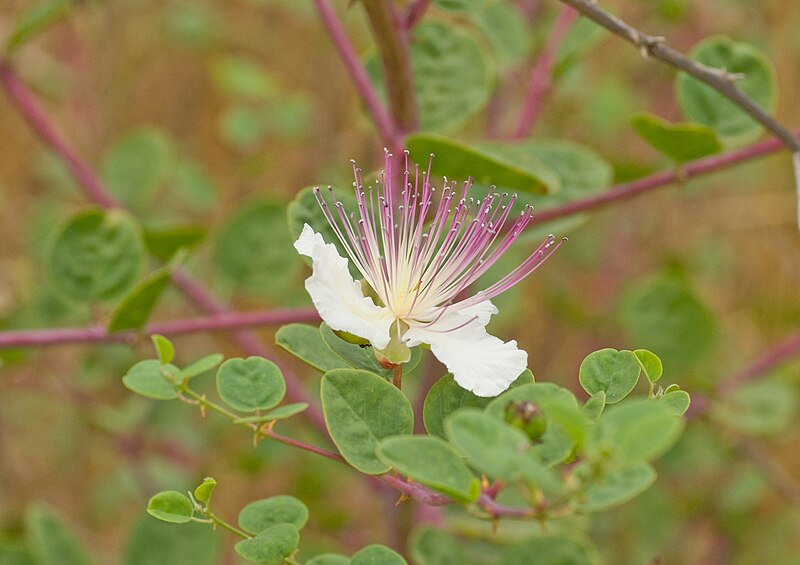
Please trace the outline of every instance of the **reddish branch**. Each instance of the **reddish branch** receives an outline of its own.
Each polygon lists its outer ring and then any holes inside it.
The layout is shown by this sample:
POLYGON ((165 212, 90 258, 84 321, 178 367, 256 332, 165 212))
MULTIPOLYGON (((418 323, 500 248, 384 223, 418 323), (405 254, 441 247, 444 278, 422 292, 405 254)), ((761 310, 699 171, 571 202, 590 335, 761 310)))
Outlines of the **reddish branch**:
POLYGON ((578 16, 578 12, 568 6, 562 6, 544 46, 532 69, 525 98, 516 127, 512 135, 512 139, 521 139, 528 135, 537 117, 545 96, 551 86, 552 72, 558 49, 569 29, 578 16))
POLYGON ((181 319, 151 324, 139 331, 126 331, 111 333, 103 325, 69 328, 52 328, 37 330, 7 331, 0 332, 0 348, 43 347, 66 344, 105 343, 132 343, 150 335, 159 334, 171 337, 194 333, 220 331, 278 325, 295 322, 316 322, 320 319, 316 309, 276 309, 270 310, 243 312, 226 312, 209 316, 181 319))
MULTIPOLYGON (((0 81, 11 101, 32 129, 44 143, 62 159, 89 199, 106 209, 119 205, 94 172, 77 154, 61 134, 56 129, 47 115, 38 104, 34 96, 20 80, 7 61, 0 60, 0 81)), ((225 314, 229 312, 224 304, 218 301, 200 282, 195 280, 189 273, 178 268, 173 274, 173 280, 186 296, 207 313, 214 314, 225 314)), ((287 395, 293 401, 308 402, 310 407, 305 414, 324 434, 327 430, 322 413, 314 404, 310 396, 290 369, 276 361, 283 373, 286 381, 287 395)), ((233 332, 233 337, 247 354, 265 357, 272 357, 272 351, 259 341, 254 334, 241 330, 233 332)))

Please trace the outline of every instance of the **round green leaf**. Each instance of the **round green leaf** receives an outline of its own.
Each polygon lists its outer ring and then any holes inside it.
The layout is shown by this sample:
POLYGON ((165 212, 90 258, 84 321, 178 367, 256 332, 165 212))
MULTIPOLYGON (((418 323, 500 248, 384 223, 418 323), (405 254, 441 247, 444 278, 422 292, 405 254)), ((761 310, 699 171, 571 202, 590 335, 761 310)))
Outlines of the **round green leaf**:
POLYGON ((206 477, 203 482, 194 490, 194 498, 199 502, 205 504, 209 503, 214 490, 217 484, 216 480, 211 477, 206 477))
POLYGON ((468 563, 466 551, 461 540, 448 533, 429 527, 420 527, 413 532, 409 542, 409 553, 414 562, 426 565, 461 565, 468 563))
POLYGON ((618 402, 627 396, 634 388, 638 380, 641 370, 639 363, 635 354, 630 351, 618 351, 609 347, 589 354, 582 362, 579 369, 579 380, 581 385, 588 394, 594 395, 601 391, 606 392, 606 403, 611 404, 618 402))
POLYGON ((160 520, 171 523, 180 524, 191 522, 194 513, 192 501, 185 495, 176 491, 165 491, 157 494, 148 501, 147 512, 154 517, 160 520))
POLYGON ((219 365, 224 360, 224 356, 221 354, 211 354, 202 358, 180 371, 180 378, 183 380, 187 380, 195 377, 213 369, 219 365))
MULTIPOLYGON (((754 46, 743 42, 736 42, 726 37, 712 37, 703 41, 693 48, 690 55, 693 59, 705 65, 725 70, 730 73, 743 75, 735 84, 760 106, 768 112, 775 111, 777 93, 774 69, 768 58, 754 46)), ((725 140, 731 142, 745 142, 757 136, 763 127, 731 101, 706 84, 684 73, 678 75, 676 86, 678 101, 685 116, 691 121, 702 123, 714 129, 725 140)))
POLYGON ((606 402, 606 395, 604 391, 599 391, 588 399, 582 408, 582 412, 586 416, 588 421, 593 422, 597 422, 604 410, 606 402))
POLYGON ((602 417, 599 424, 601 435, 611 439, 625 457, 630 460, 653 460, 667 451, 680 437, 683 427, 683 422, 668 405, 651 399, 636 398, 628 400, 608 409, 602 417))
POLYGON ((716 343, 718 335, 717 323, 713 313, 696 295, 684 280, 666 275, 647 282, 631 290, 623 302, 621 317, 631 341, 656 353, 672 371, 681 371, 702 360, 710 354, 716 343))
POLYGON ((532 402, 542 409, 547 419, 547 427, 538 444, 532 449, 544 465, 550 466, 565 460, 573 453, 584 433, 584 423, 575 396, 569 391, 552 383, 533 383, 511 388, 491 401, 485 410, 487 414, 497 419, 503 419, 507 404, 522 401, 532 402))
POLYGON ((89 565, 91 562, 86 552, 61 518, 49 507, 43 504, 34 504, 27 511, 25 517, 25 525, 28 537, 28 545, 36 558, 36 563, 47 564, 72 565, 89 565))
MULTIPOLYGON (((796 385, 780 378, 763 378, 755 382, 746 384, 737 388, 729 395, 713 403, 711 413, 715 419, 732 428, 750 434, 764 436, 773 436, 786 432, 793 422, 800 404, 796 385)), ((670 391, 665 397, 674 393, 670 391)))
POLYGON ((142 127, 132 131, 116 142, 107 152, 101 165, 101 174, 111 192, 129 207, 144 210, 144 206, 148 204, 166 178, 173 166, 174 150, 171 140, 164 131, 151 127, 142 127))
POLYGON ((588 466, 576 471, 576 475, 586 481, 582 490, 583 497, 577 505, 583 512, 595 512, 607 510, 624 503, 636 497, 652 485, 656 478, 656 474, 652 466, 645 462, 637 462, 620 467, 604 469, 600 474, 596 473, 588 466))
POLYGON ((342 455, 353 467, 366 474, 379 474, 389 470, 389 466, 376 456, 375 448, 382 439, 390 436, 413 433, 413 412, 407 397, 398 389, 382 378, 370 372, 352 369, 337 369, 324 374, 321 385, 321 397, 324 416, 332 439, 342 455))
POLYGON ((238 521, 241 528, 251 533, 257 534, 266 530, 275 525, 287 523, 292 525, 299 530, 306 524, 309 514, 307 507, 295 497, 286 495, 282 495, 250 502, 239 512, 238 521))
POLYGON ((172 365, 163 365, 157 360, 145 360, 134 365, 122 379, 126 388, 140 395, 157 400, 169 400, 177 398, 178 390, 174 383, 167 375, 179 375, 179 369, 172 365))
POLYGON ((480 47, 464 29, 438 22, 422 22, 412 31, 411 60, 422 130, 441 130, 453 128, 484 107, 490 96, 492 75, 480 47))
POLYGON ((58 233, 48 253, 48 266, 50 278, 54 286, 59 292, 72 299, 83 301, 99 300, 104 301, 115 299, 133 286, 143 267, 144 253, 141 235, 137 224, 127 213, 117 210, 107 211, 92 210, 74 215, 58 233))
POLYGON ((177 525, 154 520, 148 516, 144 516, 134 526, 125 551, 124 565, 155 565, 159 564, 180 565, 216 565, 219 561, 220 535, 207 524, 191 523, 177 525))
POLYGON ((377 544, 373 544, 365 547, 353 555, 350 561, 351 565, 408 565, 405 559, 399 554, 393 550, 385 546, 377 544))
POLYGON ((216 379, 217 390, 222 400, 234 409, 247 412, 263 409, 269 409, 279 404, 285 395, 286 385, 280 370, 273 362, 263 358, 254 356, 246 359, 238 358, 230 359, 221 365, 217 372, 216 379))
POLYGON ((680 416, 686 413, 690 405, 691 401, 690 395, 686 391, 680 390, 676 390, 668 393, 659 399, 659 401, 667 405, 674 414, 680 416))
POLYGON ((229 281, 257 293, 268 293, 283 289, 296 276, 300 262, 297 254, 292 245, 293 241, 286 227, 286 210, 284 205, 276 202, 266 201, 249 205, 232 217, 222 228, 217 239, 214 257, 214 261, 220 273, 229 281))
POLYGON ((673 124, 656 116, 649 114, 639 114, 633 118, 632 123, 635 130, 645 141, 657 150, 679 163, 711 155, 721 150, 722 146, 714 130, 705 125, 692 123, 681 123, 673 124))
POLYGON ((234 548, 237 554, 246 559, 264 565, 282 565, 285 558, 289 557, 296 549, 299 543, 299 532, 293 524, 281 523, 268 528, 253 538, 240 541, 235 544, 234 548))
POLYGON ((475 501, 480 494, 480 484, 463 462, 459 454, 447 443, 437 438, 428 436, 396 436, 383 440, 378 446, 376 453, 382 461, 402 474, 409 476, 420 483, 462 501, 475 501))

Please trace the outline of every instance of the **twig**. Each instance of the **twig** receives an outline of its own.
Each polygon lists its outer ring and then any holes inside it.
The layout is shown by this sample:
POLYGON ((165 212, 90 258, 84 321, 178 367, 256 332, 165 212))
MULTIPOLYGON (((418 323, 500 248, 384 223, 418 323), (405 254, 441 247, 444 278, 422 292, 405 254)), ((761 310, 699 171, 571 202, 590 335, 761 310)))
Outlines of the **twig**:
POLYGON ((543 48, 532 69, 525 99, 518 119, 516 128, 512 135, 512 139, 522 139, 529 134, 537 118, 544 98, 551 86, 552 69, 558 49, 567 32, 578 16, 578 12, 568 6, 562 6, 543 48))
POLYGON ((405 19, 405 25, 408 30, 412 29, 421 20, 428 8, 431 0, 415 0, 407 9, 405 19))
POLYGON ((736 388, 763 375, 787 360, 800 355, 800 331, 783 340, 742 369, 723 380, 718 387, 718 391, 723 394, 729 393, 736 388))
POLYGON ((635 45, 645 57, 652 57, 688 74, 706 84, 730 100, 782 141, 793 152, 793 164, 795 179, 795 186, 798 198, 798 226, 800 226, 800 143, 793 134, 765 111, 736 85, 737 77, 726 70, 712 67, 693 61, 666 44, 664 38, 645 34, 617 17, 604 11, 596 4, 596 0, 558 0, 569 5, 608 30, 635 45))
POLYGON ((219 331, 285 324, 294 322, 319 321, 319 315, 315 309, 277 309, 245 312, 227 312, 209 316, 180 319, 152 324, 139 331, 126 331, 110 333, 104 325, 96 325, 87 327, 55 328, 0 332, 0 349, 26 347, 44 347, 57 345, 95 343, 134 343, 140 339, 155 334, 160 334, 168 337, 201 332, 219 331))
MULTIPOLYGON (((362 3, 373 31, 373 36, 380 52, 387 92, 396 126, 402 133, 416 129, 418 120, 407 30, 402 17, 397 11, 392 0, 372 0, 362 3)), ((392 150, 404 149, 400 147, 392 150)))
MULTIPOLYGON (((35 97, 21 81, 7 61, 0 59, 0 81, 11 101, 39 138, 65 162, 73 176, 90 200, 105 208, 116 207, 118 203, 92 170, 77 154, 58 132, 49 118, 37 103, 35 97)), ((172 280, 193 302, 208 313, 215 314, 228 314, 227 308, 220 302, 200 283, 184 270, 179 268, 172 273, 172 280)), ((309 403, 309 409, 304 413, 322 433, 326 434, 327 430, 322 413, 316 406, 302 384, 289 368, 276 362, 285 376, 288 397, 294 401, 309 403)), ((261 343, 254 334, 241 330, 233 333, 234 339, 247 354, 265 357, 272 357, 272 351, 261 343)))
POLYGON ((784 147, 780 140, 767 139, 742 148, 688 162, 682 168, 680 173, 673 171, 664 171, 629 182, 616 185, 606 192, 541 211, 534 215, 531 223, 535 225, 606 206, 620 200, 625 200, 680 182, 772 153, 784 147))
POLYGON ((382 139, 388 146, 393 147, 397 144, 398 135, 397 128, 390 116, 384 108, 364 69, 331 5, 328 0, 314 0, 314 3, 321 18, 330 35, 333 42, 359 93, 370 113, 382 139))

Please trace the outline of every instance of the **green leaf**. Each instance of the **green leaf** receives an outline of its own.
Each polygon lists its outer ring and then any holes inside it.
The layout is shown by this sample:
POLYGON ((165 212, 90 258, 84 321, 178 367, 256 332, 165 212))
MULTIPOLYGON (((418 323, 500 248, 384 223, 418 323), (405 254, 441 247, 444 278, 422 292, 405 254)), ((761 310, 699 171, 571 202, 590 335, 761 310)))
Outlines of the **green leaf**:
MULTIPOLYGON (((299 237, 305 224, 309 225, 313 230, 321 235, 326 243, 335 244, 340 257, 349 257, 346 251, 328 222, 313 193, 313 187, 306 187, 298 192, 294 199, 288 206, 287 211, 289 231, 294 241, 299 237)), ((353 190, 348 189, 336 189, 335 194, 337 201, 341 202, 346 211, 354 213, 357 209, 357 204, 353 190)), ((347 263, 351 274, 357 281, 362 277, 351 261, 347 263)), ((304 256, 300 257, 306 264, 311 265, 311 260, 304 256)), ((324 193, 325 198, 330 202, 330 194, 324 193)))
POLYGON ((154 520, 148 516, 143 516, 134 526, 125 550, 124 565, 214 565, 218 563, 220 551, 219 533, 211 528, 207 524, 191 523, 177 525, 154 520))
POLYGON ((662 402, 669 407, 672 413, 678 416, 681 416, 686 413, 691 403, 690 395, 686 391, 680 390, 675 390, 666 394, 659 399, 659 402, 662 402))
POLYGON ((170 340, 164 336, 157 334, 150 335, 160 361, 164 365, 171 363, 175 355, 175 350, 174 346, 170 340))
POLYGON ((110 333, 128 330, 136 330, 144 328, 161 295, 169 285, 174 267, 173 265, 167 265, 144 278, 126 294, 115 308, 111 316, 108 327, 110 333))
POLYGON ((176 166, 173 177, 170 182, 170 194, 179 198, 182 205, 193 212, 211 212, 215 207, 218 201, 218 189, 213 178, 209 174, 200 164, 187 158, 181 158, 176 166))
POLYGON ((636 349, 634 353, 645 375, 650 382, 653 383, 657 382, 661 377, 663 373, 663 365, 659 357, 653 353, 645 349, 636 349))
POLYGON ((32 555, 22 542, 15 542, 0 540, 0 564, 5 565, 36 565, 32 555))
POLYGON ((91 562, 86 551, 81 545, 60 517, 50 507, 43 504, 31 505, 25 515, 25 526, 28 537, 28 546, 36 559, 36 563, 47 564, 70 565, 89 565, 91 562))
MULTIPOLYGON (((445 435, 444 421, 446 417, 460 408, 474 407, 479 408, 485 407, 493 398, 479 397, 458 385, 453 378, 452 374, 448 373, 441 378, 431 387, 426 396, 423 407, 423 420, 425 428, 430 435, 437 436, 444 439, 445 435)), ((511 385, 511 387, 532 383, 534 379, 530 370, 526 369, 511 385)))
POLYGON ((398 389, 382 378, 370 372, 352 369, 337 369, 324 374, 321 385, 322 408, 331 438, 347 462, 360 471, 367 474, 379 474, 389 470, 389 466, 381 461, 375 454, 375 448, 381 440, 389 436, 413 433, 413 412, 407 397, 398 389))
POLYGON ((35 37, 60 20, 65 18, 71 13, 72 5, 72 0, 40 0, 28 7, 19 19, 15 22, 6 42, 6 52, 9 54, 29 40, 35 37))
MULTIPOLYGON (((747 43, 734 41, 727 37, 713 37, 704 40, 694 47, 690 53, 691 58, 705 65, 722 69, 730 73, 744 75, 735 84, 739 88, 767 112, 775 111, 777 93, 775 73, 771 62, 759 49, 747 43)), ((677 78, 676 87, 678 101, 685 116, 691 121, 702 123, 712 128, 728 143, 740 143, 749 141, 758 136, 762 126, 731 101, 704 83, 684 73, 680 73, 677 78)))
POLYGON ((719 140, 715 131, 709 127, 701 124, 691 123, 672 123, 651 114, 638 114, 632 119, 632 124, 637 133, 650 145, 678 163, 700 158, 716 153, 722 149, 722 145, 719 140))
POLYGON ((263 201, 248 205, 231 218, 222 228, 217 239, 214 255, 214 261, 221 275, 231 282, 252 292, 268 294, 282 289, 296 277, 300 263, 297 252, 292 247, 293 242, 285 223, 285 205, 271 201, 263 201))
POLYGON ((253 538, 240 541, 234 545, 236 553, 247 560, 266 565, 280 565, 284 563, 284 559, 290 556, 296 549, 299 543, 299 532, 293 524, 281 523, 268 528, 253 538))
POLYGON ((480 483, 463 462, 459 454, 447 443, 437 438, 428 436, 397 436, 385 439, 379 444, 376 453, 383 462, 403 475, 409 476, 420 483, 462 501, 468 502, 476 500, 480 494, 480 483))
POLYGON ((492 47, 494 58, 504 67, 511 67, 521 62, 527 53, 531 43, 525 19, 519 8, 515 4, 498 2, 485 5, 480 9, 472 11, 468 14, 470 19, 481 31, 485 35, 492 47))
POLYGON ((177 398, 178 390, 173 381, 165 375, 179 375, 179 369, 172 365, 162 366, 159 360, 144 360, 134 365, 122 379, 126 388, 140 395, 157 400, 169 400, 177 398))
POLYGON ((718 421, 738 431, 759 436, 776 436, 786 431, 792 424, 798 409, 798 394, 796 386, 780 378, 772 377, 741 385, 727 396, 713 403, 711 414, 718 421))
POLYGON ((193 363, 187 367, 180 371, 179 378, 182 380, 188 380, 213 369, 219 365, 224 359, 224 355, 220 354, 210 354, 193 363))
POLYGON ((553 473, 544 467, 526 434, 502 421, 488 415, 476 408, 465 408, 459 410, 447 418, 445 425, 449 439, 466 457, 469 463, 478 470, 495 479, 501 479, 511 482, 522 479, 535 484, 544 490, 547 495, 562 491, 560 482, 553 473))
MULTIPOLYGON (((382 376, 387 379, 392 378, 392 371, 382 368, 375 355, 372 347, 364 347, 348 342, 336 335, 332 329, 323 322, 318 330, 326 346, 348 365, 354 368, 369 371, 382 376)), ((412 348, 410 360, 403 364, 403 370, 406 374, 418 364, 421 355, 420 347, 412 348)))
POLYGON ((447 533, 424 525, 413 532, 409 542, 409 553, 414 562, 424 565, 461 565, 468 563, 467 556, 467 551, 462 541, 447 533))
POLYGON ((216 59, 211 63, 210 73, 215 86, 228 96, 256 101, 266 101, 278 94, 278 86, 271 74, 267 72, 259 61, 243 57, 233 56, 224 56, 216 59))
POLYGON ((346 368, 350 365, 328 348, 320 333, 319 328, 308 324, 292 323, 281 327, 276 333, 275 340, 277 345, 312 367, 322 372, 340 368, 346 368))
POLYGON ((331 553, 326 553, 317 555, 307 561, 305 565, 348 565, 352 562, 349 557, 344 555, 331 553))
POLYGON ((632 461, 642 461, 656 459, 672 447, 680 436, 683 428, 683 421, 665 404, 649 399, 630 399, 607 410, 601 419, 599 425, 600 435, 611 440, 619 449, 624 457, 632 461))
POLYGON ((365 547, 353 555, 350 561, 350 565, 408 565, 405 559, 399 554, 393 550, 385 546, 377 544, 373 544, 365 547))
POLYGON ((577 541, 565 536, 555 536, 548 535, 536 537, 519 544, 514 544, 504 551, 498 565, 531 565, 531 556, 535 556, 535 565, 593 565, 597 563, 597 559, 588 548, 577 541))
POLYGON ((561 186, 558 177, 554 171, 531 156, 521 162, 507 155, 495 145, 486 145, 479 147, 472 147, 457 141, 436 135, 420 133, 408 136, 406 143, 411 160, 420 164, 422 170, 426 169, 430 154, 434 155, 431 172, 435 176, 445 176, 449 179, 464 181, 471 177, 477 184, 494 185, 511 190, 539 193, 555 192, 561 186))
POLYGON ((292 403, 273 409, 262 415, 235 419, 233 423, 237 424, 244 423, 265 423, 288 418, 304 411, 308 408, 309 404, 304 402, 292 403))
POLYGON ((586 481, 582 490, 583 498, 577 505, 580 510, 586 512, 595 512, 607 510, 624 503, 636 497, 652 485, 656 478, 656 474, 652 466, 645 462, 638 462, 619 467, 606 469, 599 475, 593 472, 589 466, 576 470, 576 476, 586 481))
POLYGON ((176 491, 163 491, 155 495, 149 500, 147 508, 148 514, 160 520, 171 523, 182 524, 190 522, 194 514, 192 501, 185 495, 176 491))
POLYGON ((299 530, 306 524, 309 516, 308 508, 301 501, 294 497, 286 495, 282 495, 250 502, 239 512, 238 521, 241 528, 248 532, 256 534, 264 531, 275 525, 286 523, 291 524, 299 530))
POLYGON ((197 246, 205 238, 206 230, 203 226, 188 225, 156 229, 146 229, 144 233, 144 242, 149 252, 158 258, 164 261, 168 261, 181 249, 191 249, 197 246))
POLYGON ((718 334, 717 323, 713 313, 696 295, 683 280, 670 276, 662 276, 631 289, 623 301, 621 319, 631 341, 657 354, 672 371, 682 371, 707 357, 716 345, 718 334))
POLYGON ((606 396, 605 392, 601 390, 590 397, 586 402, 582 408, 582 412, 586 416, 587 420, 595 424, 602 414, 604 410, 606 402, 606 396))
POLYGON ((111 192, 129 207, 143 211, 167 177, 174 164, 174 150, 172 142, 166 133, 153 127, 146 126, 135 129, 116 142, 104 156, 101 166, 101 175, 111 192))
POLYGON ((113 210, 106 212, 98 210, 91 210, 73 215, 65 226, 60 229, 48 253, 48 266, 50 278, 56 291, 74 300, 85 301, 99 300, 106 301, 115 299, 132 287, 143 268, 144 252, 140 231, 132 217, 123 211, 113 210))
POLYGON ((547 427, 538 444, 532 449, 546 467, 567 460, 582 440, 585 432, 583 418, 574 395, 569 391, 552 383, 534 383, 511 388, 490 402, 485 409, 486 413, 497 419, 503 419, 508 404, 523 401, 531 402, 542 409, 547 419, 547 427))
POLYGON ((194 489, 194 498, 199 502, 207 505, 210 501, 213 493, 217 484, 216 480, 211 477, 206 477, 202 483, 194 489))
POLYGON ((238 358, 228 360, 219 367, 216 378, 217 390, 222 400, 234 409, 246 412, 271 408, 279 404, 285 395, 286 387, 284 379, 279 368, 272 362, 260 357, 253 356, 246 359, 238 358))
POLYGON ((411 40, 411 62, 422 130, 441 130, 452 129, 483 108, 488 101, 491 91, 491 84, 494 72, 489 67, 481 49, 468 32, 461 28, 438 22, 423 22, 413 29, 411 40))
POLYGON ((601 391, 606 393, 606 403, 613 404, 625 398, 634 388, 639 378, 641 368, 636 356, 633 352, 625 350, 619 351, 609 348, 590 353, 582 362, 579 371, 579 380, 581 385, 588 394, 593 395, 601 391))

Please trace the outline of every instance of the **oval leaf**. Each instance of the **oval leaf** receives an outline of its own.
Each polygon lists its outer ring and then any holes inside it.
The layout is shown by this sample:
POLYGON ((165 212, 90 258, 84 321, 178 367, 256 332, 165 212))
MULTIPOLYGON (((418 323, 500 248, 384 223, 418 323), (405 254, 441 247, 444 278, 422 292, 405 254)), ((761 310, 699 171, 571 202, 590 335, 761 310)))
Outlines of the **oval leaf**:
POLYGON ((722 146, 714 130, 705 125, 692 123, 679 123, 673 124, 656 116, 649 114, 639 114, 633 118, 632 124, 637 133, 649 144, 657 150, 679 163, 711 155, 721 150, 722 146))
POLYGON ((284 559, 292 555, 299 544, 299 532, 293 524, 281 523, 263 531, 253 538, 240 541, 234 545, 235 552, 246 560, 265 565, 280 565, 284 563, 284 559))
POLYGON ((218 370, 216 378, 217 390, 222 400, 234 409, 246 412, 271 408, 279 404, 285 395, 286 387, 284 379, 279 368, 272 362, 263 358, 254 356, 246 359, 239 358, 231 359, 222 364, 218 370))
POLYGON ((306 324, 294 323, 280 327, 275 336, 276 344, 291 354, 309 365, 322 372, 340 368, 346 368, 350 365, 328 348, 320 333, 319 328, 306 324))
POLYGON ((157 360, 145 360, 134 365, 122 379, 126 388, 140 395, 157 400, 169 400, 177 398, 178 389, 168 375, 178 375, 179 369, 171 365, 163 365, 157 360))
POLYGON ((34 504, 28 510, 25 516, 25 524, 28 535, 28 545, 36 558, 36 563, 67 565, 87 565, 91 563, 86 551, 81 545, 60 517, 50 508, 42 504, 34 504))
POLYGON ((383 440, 379 445, 376 452, 382 461, 402 474, 410 477, 422 484, 462 501, 475 501, 480 494, 480 483, 463 462, 459 454, 447 443, 437 438, 426 436, 397 436, 383 440))
POLYGON ((110 333, 127 330, 135 330, 143 328, 147 323, 156 304, 161 295, 170 283, 173 267, 168 265, 143 279, 126 295, 113 311, 108 327, 110 333))
POLYGON ((407 397, 398 389, 382 378, 370 372, 352 369, 337 369, 324 374, 321 385, 322 408, 331 437, 342 455, 353 467, 366 474, 379 474, 389 470, 389 466, 381 461, 375 454, 375 448, 381 440, 389 436, 413 433, 413 412, 407 397))
POLYGON ((144 258, 144 249, 138 226, 127 213, 116 210, 107 212, 92 210, 74 215, 58 233, 48 255, 48 268, 53 285, 59 292, 72 299, 84 301, 98 300, 105 301, 117 298, 134 284, 142 269, 144 258))
MULTIPOLYGON (((576 506, 586 512, 604 511, 624 503, 636 497, 652 485, 656 478, 656 474, 652 466, 644 462, 638 462, 621 467, 605 469, 601 474, 592 473, 587 466, 586 471, 588 476, 582 492, 583 498, 576 506)), ((575 474, 580 478, 582 474, 579 469, 575 474)))
POLYGON ((613 404, 625 398, 634 388, 639 378, 641 368, 636 356, 632 351, 618 351, 609 347, 589 354, 582 362, 579 369, 579 380, 581 385, 588 394, 594 395, 601 391, 606 393, 606 403, 613 404))
POLYGON ((191 500, 185 495, 176 491, 165 491, 157 494, 148 501, 147 512, 154 517, 165 522, 180 524, 191 522, 194 512, 191 500))
POLYGON ((601 434, 613 441, 628 460, 652 460, 666 452, 680 437, 683 427, 683 422, 680 417, 675 415, 671 407, 663 403, 650 399, 637 398, 626 401, 606 411, 599 423, 601 434))
POLYGON ((179 372, 181 380, 187 380, 207 372, 215 368, 224 360, 224 356, 221 354, 210 354, 193 363, 179 372))
POLYGON ((659 401, 667 405, 674 415, 681 416, 686 413, 691 403, 690 395, 686 391, 680 390, 676 390, 668 393, 659 399, 659 401))
POLYGON ((169 364, 174 358, 175 354, 175 350, 174 346, 170 340, 164 336, 155 333, 151 338, 155 348, 161 364, 169 364))
POLYGON ((377 544, 373 544, 365 547, 354 554, 350 561, 350 565, 408 565, 405 559, 399 554, 393 550, 385 546, 377 544))
POLYGON ((287 523, 293 525, 299 530, 306 524, 309 514, 307 507, 301 501, 294 497, 286 495, 281 495, 248 503, 240 512, 238 518, 238 522, 241 528, 251 533, 257 534, 266 530, 274 525, 287 523))

